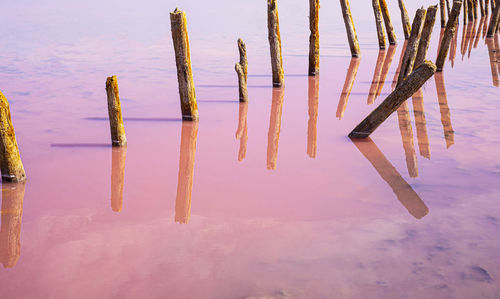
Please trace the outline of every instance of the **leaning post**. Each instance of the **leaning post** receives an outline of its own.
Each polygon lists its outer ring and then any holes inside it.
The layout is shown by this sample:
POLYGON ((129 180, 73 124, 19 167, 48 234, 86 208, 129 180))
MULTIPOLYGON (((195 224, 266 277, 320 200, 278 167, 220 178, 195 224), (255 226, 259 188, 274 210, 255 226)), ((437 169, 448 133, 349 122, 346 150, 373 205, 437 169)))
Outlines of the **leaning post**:
POLYGON ((349 44, 352 56, 353 57, 360 57, 361 53, 352 17, 348 0, 340 0, 341 8, 348 39, 349 44))
POLYGON ((112 76, 107 78, 106 83, 106 87, 108 108, 108 112, 110 124, 111 136, 112 142, 112 146, 127 146, 127 141, 123 122, 121 106, 119 95, 117 80, 117 76, 112 76))
POLYGON ((280 36, 279 23, 277 0, 267 0, 268 22, 268 38, 270 46, 271 61, 272 71, 272 76, 273 86, 278 87, 284 86, 284 74, 282 56, 281 40, 280 36))
POLYGON ((448 54, 450 45, 454 35, 457 25, 458 21, 458 17, 460 13, 462 2, 461 0, 455 0, 451 11, 450 15, 444 34, 443 38, 439 47, 439 52, 436 61, 437 72, 442 72, 446 58, 448 54))

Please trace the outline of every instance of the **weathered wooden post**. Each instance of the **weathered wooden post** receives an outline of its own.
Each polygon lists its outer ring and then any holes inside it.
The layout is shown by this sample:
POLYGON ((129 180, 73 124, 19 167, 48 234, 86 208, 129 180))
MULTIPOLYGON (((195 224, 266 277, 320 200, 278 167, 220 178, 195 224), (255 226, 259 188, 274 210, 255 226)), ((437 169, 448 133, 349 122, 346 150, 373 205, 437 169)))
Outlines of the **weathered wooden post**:
POLYGON ((403 0, 398 0, 399 7, 401 12, 402 23, 403 27, 403 31, 405 36, 405 40, 408 40, 410 37, 411 31, 411 27, 410 22, 407 11, 404 4, 403 0))
POLYGON ((248 102, 247 77, 247 70, 248 64, 246 54, 246 47, 244 43, 241 39, 238 39, 238 45, 240 58, 240 62, 235 64, 235 70, 238 76, 239 88, 239 102, 248 102))
POLYGON ((379 53, 377 59, 375 68, 374 73, 371 84, 367 101, 367 104, 370 105, 374 103, 377 94, 378 86, 380 83, 380 79, 382 72, 382 68, 385 60, 386 52, 385 50, 379 50, 379 53))
POLYGON ((440 109, 441 119, 442 124, 447 148, 451 147, 454 143, 454 132, 451 121, 451 117, 450 110, 448 106, 447 97, 445 86, 443 73, 436 73, 434 79, 435 79, 436 87, 440 109))
POLYGON ((463 0, 463 21, 464 25, 468 23, 468 0, 463 0))
POLYGON ((176 59, 176 63, 182 116, 182 120, 197 120, 199 116, 196 99, 192 70, 188 36, 186 14, 177 8, 170 14, 172 36, 176 59))
POLYGON ((451 8, 450 5, 449 0, 446 0, 447 17, 448 16, 449 18, 451 8))
POLYGON ((500 14, 500 0, 497 0, 495 6, 493 10, 493 4, 492 7, 493 11, 492 14, 488 28, 487 35, 488 38, 493 37, 493 36, 496 32, 497 27, 499 22, 500 14))
POLYGON ((308 81, 308 113, 309 117, 308 122, 308 129, 307 152, 308 156, 315 159, 317 152, 317 124, 318 114, 319 92, 319 77, 310 77, 308 81))
POLYGON ((382 21, 382 15, 379 0, 372 0, 372 5, 374 12, 378 41, 379 45, 379 49, 385 49, 385 35, 383 26, 382 21))
POLYGON ((111 185, 111 203, 112 211, 117 212, 121 212, 123 205, 123 194, 124 184, 125 168, 125 164, 127 149, 128 148, 124 147, 119 148, 112 148, 112 162, 111 185))
POLYGON ((107 78, 106 82, 106 86, 108 109, 108 113, 109 117, 111 134, 112 146, 127 146, 127 141, 123 121, 117 81, 117 76, 112 76, 107 78))
POLYGON ((357 73, 361 59, 356 57, 353 57, 350 62, 345 81, 339 101, 336 113, 336 117, 341 120, 343 116, 347 105, 347 104, 357 73))
POLYGON ((484 0, 479 0, 480 9, 481 15, 481 17, 484 17, 486 15, 485 10, 484 0))
POLYGON ((310 15, 309 19, 310 23, 309 53, 309 67, 308 72, 309 76, 313 76, 319 73, 319 64, 320 60, 319 45, 320 47, 319 40, 319 30, 318 26, 319 22, 319 11, 320 5, 319 0, 309 0, 310 4, 310 15))
POLYGON ((436 14, 438 9, 437 5, 433 6, 430 6, 427 11, 424 24, 421 35, 415 60, 414 66, 417 67, 425 60, 430 42, 431 36, 432 31, 434 26, 436 14))
POLYGON ((440 72, 443 70, 444 64, 449 51, 450 44, 457 26, 457 22, 460 11, 460 7, 462 3, 461 0, 455 0, 452 9, 449 20, 448 20, 444 35, 439 47, 439 53, 437 57, 436 62, 437 71, 440 72))
POLYGON ((352 17, 348 0, 340 0, 341 8, 348 39, 349 44, 352 56, 353 57, 359 57, 361 54, 357 36, 352 18, 352 17))
POLYGON ((237 140, 238 138, 240 141, 240 146, 238 156, 238 161, 241 161, 245 158, 246 154, 248 135, 247 115, 248 109, 248 103, 246 102, 240 102, 239 105, 239 118, 238 127, 235 135, 237 140))
POLYGON ((270 46, 270 50, 272 71, 272 76, 273 86, 277 87, 284 86, 284 74, 282 58, 282 52, 280 35, 279 24, 278 9, 277 4, 277 0, 267 0, 268 24, 268 38, 270 46))
POLYGON ((412 31, 406 48, 398 78, 397 85, 401 84, 410 73, 412 72, 418 48, 422 30, 426 13, 426 9, 420 8, 416 12, 412 25, 412 31))
POLYGON ((198 122, 182 122, 180 152, 179 167, 177 191, 175 209, 175 222, 186 224, 189 222, 192 196, 192 192, 194 171, 194 167, 198 126, 198 122))
POLYGON ((396 88, 387 98, 356 127, 353 130, 348 136, 352 138, 366 138, 395 111, 396 111, 398 107, 418 90, 436 71, 436 67, 431 61, 426 61, 415 70, 399 85, 396 88))
POLYGON ((26 183, 22 182, 23 183, 6 183, 2 184, 2 198, 0 215, 1 213, 0 242, 0 263, 2 263, 5 268, 13 268, 17 263, 20 257, 21 243, 20 239, 24 196, 26 183))
POLYGON ((384 22, 388 37, 388 38, 390 45, 395 45, 397 42, 396 34, 395 33, 391 20, 387 5, 386 0, 379 0, 379 2, 384 22))
POLYGON ((484 0, 485 14, 485 15, 489 15, 489 0, 484 0))
MULTIPOLYGON (((445 0, 440 0, 439 4, 440 8, 441 24, 441 28, 445 28, 446 26, 446 15, 445 0)), ((428 12, 429 14, 429 11, 428 12)))
POLYGON ((467 2, 468 16, 468 21, 471 22, 475 19, 474 14, 473 0, 464 0, 467 2))
POLYGON ((20 182, 26 180, 26 175, 20 156, 13 125, 11 119, 10 109, 9 104, 5 96, 0 91, 0 168, 2 177, 2 181, 9 182, 20 182))
POLYGON ((277 166, 278 149, 280 132, 283 103, 284 95, 284 88, 273 88, 272 93, 272 102, 268 135, 267 160, 267 170, 275 170, 277 166))

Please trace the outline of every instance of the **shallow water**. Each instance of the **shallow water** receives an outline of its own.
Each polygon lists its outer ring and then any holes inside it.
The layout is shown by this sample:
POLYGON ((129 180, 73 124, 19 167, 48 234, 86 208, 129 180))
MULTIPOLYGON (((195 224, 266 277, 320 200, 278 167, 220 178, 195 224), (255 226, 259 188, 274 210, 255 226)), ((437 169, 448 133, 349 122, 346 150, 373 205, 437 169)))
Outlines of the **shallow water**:
MULTIPOLYGON (((498 38, 484 41, 480 22, 464 28, 461 17, 452 61, 447 61, 444 73, 434 76, 366 141, 352 142, 346 135, 391 92, 404 42, 398 5, 390 2, 390 10, 399 45, 379 53, 371 6, 352 0, 351 7, 362 50, 361 59, 351 59, 338 3, 322 2, 320 14, 321 68, 319 78, 307 77, 308 29, 308 1, 281 1, 279 7, 285 69, 285 90, 271 88, 265 4, 246 1, 146 1, 142 6, 132 1, 21 1, 0 4, 4 22, 0 29, 0 89, 8 99, 28 182, 23 185, 3 184, 0 242, 0 298, 243 298, 248 297, 313 298, 500 298, 499 220, 500 216, 500 123, 498 38), (168 13, 178 6, 187 12, 200 123, 182 123, 168 13), (128 142, 127 149, 111 149, 105 89, 106 76, 117 74, 128 142), (246 41, 249 63, 249 104, 239 104, 234 64, 238 58, 236 39, 240 36, 246 41)), ((427 59, 435 60, 440 29, 437 19, 427 59)), ((416 8, 431 2, 406 3, 411 19, 416 8)))

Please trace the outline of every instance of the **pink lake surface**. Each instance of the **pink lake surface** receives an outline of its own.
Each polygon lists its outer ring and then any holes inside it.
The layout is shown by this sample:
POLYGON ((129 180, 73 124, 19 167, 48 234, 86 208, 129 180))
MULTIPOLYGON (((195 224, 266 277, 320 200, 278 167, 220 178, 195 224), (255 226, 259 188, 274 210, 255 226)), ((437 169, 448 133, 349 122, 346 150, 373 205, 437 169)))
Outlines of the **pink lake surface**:
MULTIPOLYGON (((367 141, 353 143, 346 135, 391 92, 404 41, 397 1, 388 1, 399 45, 379 54, 371 5, 359 0, 350 3, 363 54, 360 60, 351 59, 338 1, 322 1, 320 14, 321 68, 319 78, 308 78, 308 1, 290 0, 279 2, 286 86, 282 91, 272 89, 265 1, 95 1, 41 1, 23 0, 1 2, 0 90, 7 96, 28 181, 21 185, 2 184, 0 253, 0 298, 500 298, 500 110, 498 37, 485 41, 481 21, 464 28, 461 17, 452 62, 448 60, 443 73, 434 77, 398 113, 394 113, 367 141), (200 116, 200 123, 182 123, 168 13, 178 7, 187 12, 193 69, 200 116), (117 75, 128 142, 127 149, 111 149, 105 88, 106 76, 117 75), (246 42, 249 62, 249 104, 240 106, 234 64, 238 59, 236 41, 239 36, 246 42), (353 82, 350 93, 343 86, 353 82)), ((427 59, 435 60, 440 30, 437 19, 427 59)), ((411 19, 417 7, 431 5, 432 1, 406 1, 411 19)))

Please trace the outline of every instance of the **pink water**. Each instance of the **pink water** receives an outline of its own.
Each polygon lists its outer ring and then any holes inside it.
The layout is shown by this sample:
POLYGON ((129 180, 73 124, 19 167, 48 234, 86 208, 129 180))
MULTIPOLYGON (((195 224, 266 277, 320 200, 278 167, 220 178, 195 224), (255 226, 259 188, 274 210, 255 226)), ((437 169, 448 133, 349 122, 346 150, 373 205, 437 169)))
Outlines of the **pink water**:
MULTIPOLYGON (((361 60, 351 60, 339 4, 335 1, 322 1, 320 14, 321 68, 319 79, 307 78, 308 28, 308 1, 289 0, 279 4, 286 88, 282 91, 271 89, 265 1, 144 1, 22 1, 1 3, 0 89, 9 100, 19 147, 28 178, 25 185, 3 185, 0 249, 0 298, 358 298, 499 298, 500 138, 497 39, 486 42, 475 27, 458 28, 454 65, 448 60, 443 74, 430 79, 419 93, 389 119, 367 141, 354 143, 345 136, 390 93, 403 45, 400 16, 396 1, 389 6, 399 43, 395 49, 379 54, 371 5, 353 0, 351 6, 362 50, 361 60), (168 13, 178 6, 187 12, 200 124, 182 123, 168 13), (117 74, 128 142, 127 149, 111 149, 105 90, 106 76, 117 74), (236 40, 240 36, 246 41, 249 61, 249 105, 239 105, 235 64, 238 58, 236 40)), ((427 59, 435 60, 440 28, 437 19, 427 59)), ((411 19, 416 8, 432 2, 407 3, 411 19)))

